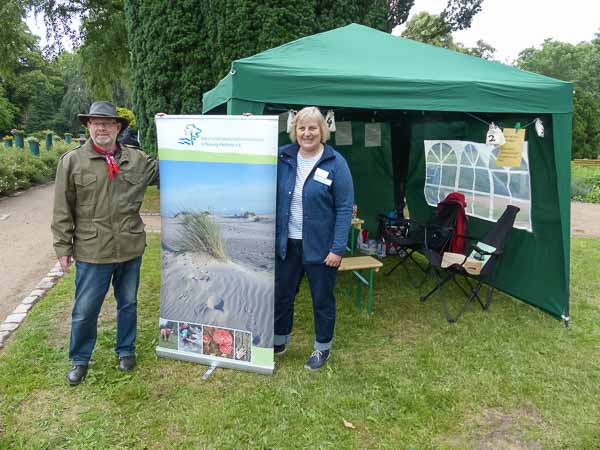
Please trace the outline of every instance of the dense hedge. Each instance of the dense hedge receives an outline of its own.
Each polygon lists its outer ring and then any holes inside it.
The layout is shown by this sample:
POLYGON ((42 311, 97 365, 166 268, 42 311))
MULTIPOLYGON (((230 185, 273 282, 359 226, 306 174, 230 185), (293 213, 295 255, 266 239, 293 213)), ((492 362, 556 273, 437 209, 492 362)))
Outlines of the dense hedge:
POLYGON ((40 149, 40 156, 33 156, 28 150, 0 147, 0 196, 4 196, 19 190, 28 188, 34 185, 46 182, 54 179, 57 165, 60 155, 75 147, 77 144, 68 145, 63 143, 53 145, 51 150, 40 149))
MULTIPOLYGON (((129 45, 131 53, 134 110, 141 133, 142 148, 149 153, 155 153, 155 132, 154 115, 159 112, 174 114, 197 114, 201 112, 202 94, 212 88, 228 71, 233 60, 248 56, 304 36, 356 22, 389 32, 395 23, 390 17, 395 16, 390 11, 405 3, 397 0, 324 0, 299 3, 289 0, 270 1, 248 0, 183 0, 176 2, 164 0, 125 1, 129 45)), ((315 61, 315 65, 324 65, 327 61, 315 61)))

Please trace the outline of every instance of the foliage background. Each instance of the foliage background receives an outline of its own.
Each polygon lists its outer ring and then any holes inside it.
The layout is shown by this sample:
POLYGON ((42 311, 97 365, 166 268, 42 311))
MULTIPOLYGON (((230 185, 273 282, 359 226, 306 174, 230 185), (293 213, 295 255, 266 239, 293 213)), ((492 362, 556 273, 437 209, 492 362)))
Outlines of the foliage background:
MULTIPOLYGON (((150 153, 155 153, 154 115, 159 112, 174 114, 200 113, 202 94, 214 86, 228 71, 232 61, 307 35, 356 22, 389 32, 397 25, 407 23, 402 36, 476 56, 493 60, 495 51, 492 45, 481 40, 472 48, 454 40, 452 32, 469 27, 473 18, 485 5, 481 0, 449 0, 445 9, 437 16, 422 12, 406 22, 415 0, 309 0, 300 5, 290 0, 183 0, 176 2, 161 0, 6 0, 0 7, 0 28, 3 32, 0 42, 0 136, 15 128, 25 129, 28 134, 44 129, 51 129, 60 134, 68 131, 76 134, 82 131, 76 117, 78 113, 86 111, 93 100, 110 100, 118 106, 132 110, 141 133, 143 148, 150 153), (28 13, 43 16, 48 32, 48 46, 40 48, 39 39, 28 30, 24 20, 28 13), (74 45, 74 51, 66 51, 63 44, 68 40, 74 45)), ((600 33, 590 42, 570 44, 549 39, 539 48, 525 48, 514 63, 519 68, 574 82, 573 158, 597 158, 600 154, 600 33)))

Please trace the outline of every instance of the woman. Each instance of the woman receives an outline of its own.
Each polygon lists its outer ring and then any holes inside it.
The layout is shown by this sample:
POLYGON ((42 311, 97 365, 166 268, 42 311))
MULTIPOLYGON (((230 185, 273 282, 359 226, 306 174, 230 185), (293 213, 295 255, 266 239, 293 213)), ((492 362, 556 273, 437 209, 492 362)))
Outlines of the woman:
POLYGON ((330 138, 329 130, 322 114, 317 107, 307 107, 298 112, 293 122, 290 138, 293 143, 279 148, 278 171, 276 248, 275 317, 274 330, 275 334, 274 351, 277 356, 283 354, 290 339, 293 322, 294 301, 304 274, 307 274, 312 298, 316 337, 313 351, 305 365, 307 370, 319 370, 329 358, 335 325, 336 311, 335 298, 333 292, 338 268, 345 250, 351 220, 354 191, 351 175, 346 161, 337 151, 324 143, 330 138))

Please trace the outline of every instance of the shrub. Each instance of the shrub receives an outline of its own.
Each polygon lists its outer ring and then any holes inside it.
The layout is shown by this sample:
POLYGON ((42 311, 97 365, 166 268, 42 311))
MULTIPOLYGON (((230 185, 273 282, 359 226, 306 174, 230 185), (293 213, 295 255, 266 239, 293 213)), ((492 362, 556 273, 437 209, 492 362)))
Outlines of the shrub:
POLYGON ((126 108, 118 107, 116 107, 118 116, 128 119, 129 123, 129 128, 134 129, 136 129, 136 119, 134 113, 130 110, 126 108))
POLYGON ((589 167, 573 166, 572 171, 571 194, 571 198, 578 201, 597 203, 600 203, 600 167, 593 166, 589 167))
POLYGON ((43 183, 51 180, 54 178, 58 161, 61 155, 75 146, 62 143, 58 143, 49 151, 41 151, 39 156, 34 156, 27 151, 13 148, 0 148, 0 196, 4 196, 19 190, 28 188, 35 184, 43 183))

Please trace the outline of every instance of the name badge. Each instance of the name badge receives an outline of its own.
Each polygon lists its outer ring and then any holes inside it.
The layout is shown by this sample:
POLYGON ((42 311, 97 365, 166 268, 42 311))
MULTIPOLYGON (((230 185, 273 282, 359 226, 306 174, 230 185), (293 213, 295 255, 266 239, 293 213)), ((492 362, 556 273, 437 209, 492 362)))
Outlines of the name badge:
POLYGON ((329 172, 320 168, 317 168, 315 171, 315 175, 321 178, 327 179, 329 174, 329 172))
POLYGON ((328 185, 326 186, 331 186, 332 182, 332 180, 318 176, 315 172, 314 180, 323 184, 328 185))

